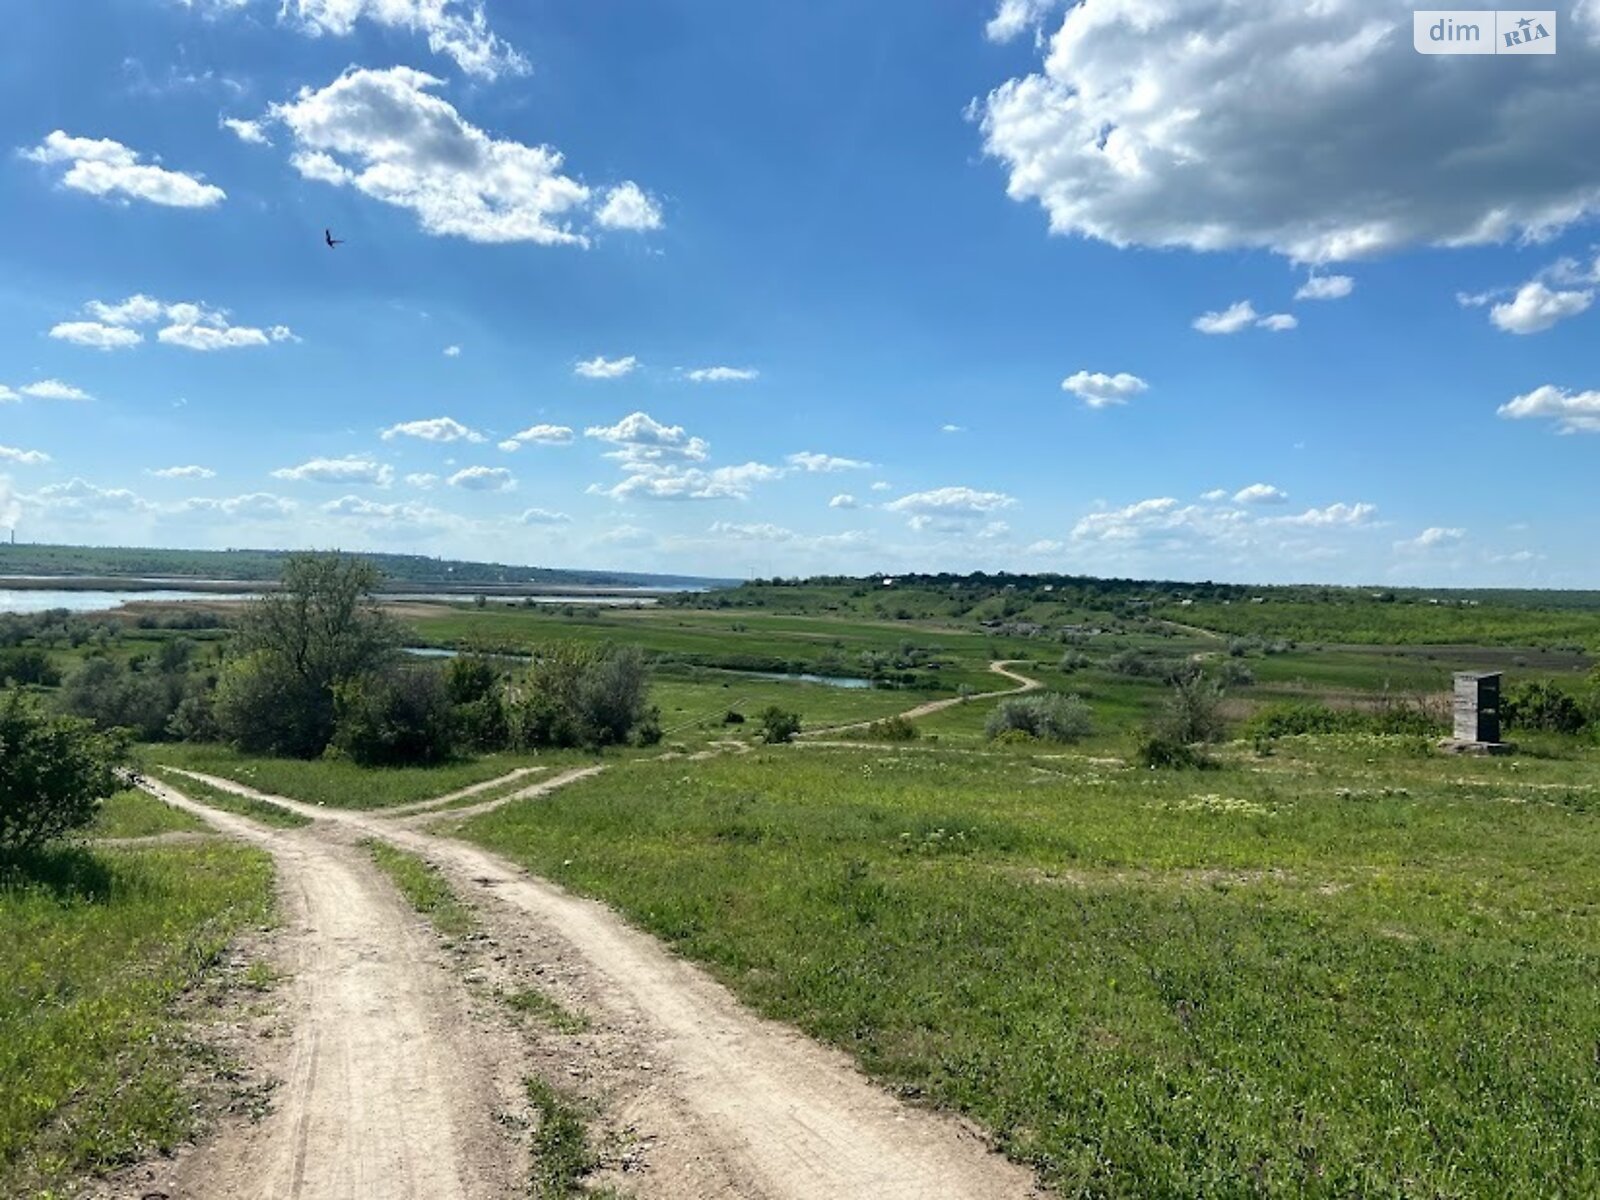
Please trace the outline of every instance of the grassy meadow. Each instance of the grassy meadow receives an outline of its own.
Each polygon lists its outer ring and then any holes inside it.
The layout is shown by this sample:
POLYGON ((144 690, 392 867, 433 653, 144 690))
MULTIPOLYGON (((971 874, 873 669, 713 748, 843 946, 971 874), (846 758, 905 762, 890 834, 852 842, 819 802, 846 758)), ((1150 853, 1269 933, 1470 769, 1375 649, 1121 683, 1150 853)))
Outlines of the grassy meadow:
MULTIPOLYGON (((272 870, 267 856, 221 842, 94 850, 67 846, 0 865, 0 1079, 8 1081, 0 1093, 0 1196, 23 1197, 66 1195, 67 1182, 173 1148, 197 1130, 193 1074, 216 1072, 186 1037, 178 1006, 181 997, 212 972, 223 949, 241 932, 262 926, 270 917, 272 870)), ((103 827, 112 836, 129 836, 136 825, 159 833, 125 796, 117 800, 103 827)))

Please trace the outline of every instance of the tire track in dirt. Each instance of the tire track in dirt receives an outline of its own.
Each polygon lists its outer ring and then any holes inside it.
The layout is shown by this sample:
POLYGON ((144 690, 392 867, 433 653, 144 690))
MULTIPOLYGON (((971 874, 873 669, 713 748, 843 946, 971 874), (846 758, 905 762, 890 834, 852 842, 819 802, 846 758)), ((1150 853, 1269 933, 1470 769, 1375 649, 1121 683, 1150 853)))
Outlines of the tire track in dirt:
MULTIPOLYGON (((459 894, 494 912, 503 927, 539 944, 562 946, 562 968, 598 1009, 589 1014, 600 1028, 637 1047, 638 1060, 622 1089, 655 1143, 697 1176, 691 1183, 653 1173, 640 1197, 766 1197, 775 1200, 1019 1200, 1040 1195, 1031 1172, 993 1153, 976 1130, 958 1119, 903 1103, 869 1081, 845 1055, 751 1012, 703 970, 675 956, 601 903, 576 896, 484 850, 408 827, 420 818, 391 823, 368 813, 315 807, 264 794, 225 778, 185 772, 213 786, 270 801, 418 854, 443 871, 459 894)), ((596 771, 587 768, 540 784, 543 791, 596 771)), ((1039 684, 995 666, 1029 691, 1039 684)))
MULTIPOLYGON (((1010 669, 1022 660, 1002 660, 989 663, 989 671, 1016 682, 1017 687, 931 701, 896 714, 903 720, 915 720, 970 701, 1020 694, 1040 689, 1044 686, 1042 681, 1030 678, 1010 669)), ((880 719, 819 727, 798 734, 798 740, 868 728, 880 719)))
POLYGON ((172 806, 196 814, 224 833, 270 852, 277 866, 283 922, 285 1044, 264 1067, 280 1080, 270 1114, 258 1124, 230 1128, 174 1162, 156 1164, 152 1184, 141 1185, 180 1200, 480 1200, 524 1194, 529 1153, 496 1117, 526 1109, 516 1035, 473 1020, 466 997, 437 943, 356 845, 329 824, 283 833, 191 800, 161 782, 145 779, 139 786, 172 806))

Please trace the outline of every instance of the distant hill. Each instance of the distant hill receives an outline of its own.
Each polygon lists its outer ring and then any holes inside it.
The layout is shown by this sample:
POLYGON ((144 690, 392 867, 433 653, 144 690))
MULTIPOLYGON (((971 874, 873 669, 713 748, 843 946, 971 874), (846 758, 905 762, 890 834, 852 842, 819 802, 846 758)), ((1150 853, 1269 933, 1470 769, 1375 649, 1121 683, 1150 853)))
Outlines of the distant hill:
MULTIPOLYGON (((264 582, 277 580, 291 551, 236 549, 218 551, 149 548, 0 544, 0 576, 88 576, 107 579, 146 578, 264 582)), ((640 587, 675 589, 731 586, 739 581, 690 576, 518 566, 386 553, 356 553, 352 555, 370 562, 382 572, 388 589, 422 587, 445 588, 556 586, 604 588, 640 587)))

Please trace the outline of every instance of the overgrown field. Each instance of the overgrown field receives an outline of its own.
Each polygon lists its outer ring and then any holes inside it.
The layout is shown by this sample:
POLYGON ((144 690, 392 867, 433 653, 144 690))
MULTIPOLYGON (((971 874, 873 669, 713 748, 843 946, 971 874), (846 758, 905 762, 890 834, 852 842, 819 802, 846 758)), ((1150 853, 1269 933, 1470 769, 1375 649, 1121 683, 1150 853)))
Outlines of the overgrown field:
MULTIPOLYGON (((107 850, 57 849, 0 867, 0 1080, 0 1196, 38 1196, 71 1178, 168 1150, 193 1133, 197 1117, 186 1075, 216 1072, 184 1038, 174 1006, 212 968, 219 953, 240 931, 261 926, 270 916, 272 871, 267 856, 220 842, 171 847, 107 850)), ((124 813, 112 826, 125 834, 128 804, 117 803, 124 813)))
POLYGON ((1067 1196, 1586 1196, 1600 1191, 1600 777, 1592 751, 1561 760, 1464 761, 1430 756, 1425 739, 1288 738, 1266 759, 1235 747, 1214 772, 1149 772, 1083 756, 787 749, 697 763, 633 762, 547 797, 470 820, 466 835, 576 889, 605 898, 687 955, 707 963, 752 1004, 841 1046, 903 1093, 970 1113, 1067 1196))

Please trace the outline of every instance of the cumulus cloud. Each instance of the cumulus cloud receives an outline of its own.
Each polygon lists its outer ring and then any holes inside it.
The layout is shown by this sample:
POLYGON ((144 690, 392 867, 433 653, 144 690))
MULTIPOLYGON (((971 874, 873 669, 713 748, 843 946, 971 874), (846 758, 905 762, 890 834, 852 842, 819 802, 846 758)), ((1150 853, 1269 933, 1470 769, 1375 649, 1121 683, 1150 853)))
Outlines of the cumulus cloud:
POLYGON ((293 501, 270 493, 256 492, 228 498, 192 498, 185 501, 182 507, 185 511, 214 513, 231 518, 258 520, 277 520, 286 518, 296 513, 297 507, 293 501))
POLYGON ((535 507, 525 510, 519 519, 521 523, 525 525, 544 526, 569 523, 573 520, 568 514, 535 507))
POLYGON ((447 481, 450 486, 477 491, 510 491, 515 489, 516 481, 512 472, 505 468, 481 466, 473 466, 461 470, 450 476, 447 481))
POLYGON ((18 395, 36 399, 70 401, 88 401, 93 398, 90 394, 79 388, 56 379, 45 379, 16 389, 18 395))
POLYGON ((1377 506, 1371 503, 1359 502, 1352 504, 1340 502, 1321 508, 1310 508, 1299 514, 1266 519, 1266 523, 1311 528, 1327 528, 1343 526, 1358 526, 1367 523, 1377 511, 1377 506))
POLYGON ((432 473, 411 473, 404 476, 404 482, 408 485, 423 490, 430 490, 438 484, 439 476, 432 473))
POLYGON ((171 479, 200 480, 214 478, 217 472, 209 468, 197 465, 182 465, 149 470, 147 473, 155 477, 171 479))
POLYGON ((0 444, 0 461, 8 462, 25 466, 46 464, 51 461, 51 456, 43 452, 34 450, 24 450, 0 444))
POLYGON ((1292 330, 1298 326, 1298 319, 1291 314, 1282 313, 1263 316, 1257 323, 1258 327, 1264 328, 1273 332, 1292 330))
POLYGON ((296 466, 277 469, 271 473, 273 477, 292 481, 337 484, 360 483, 386 487, 392 483, 394 476, 393 468, 370 459, 352 456, 337 459, 317 458, 296 466))
POLYGON ((723 366, 692 369, 686 373, 686 378, 693 382, 729 382, 752 381, 759 377, 759 371, 755 369, 723 366))
POLYGON ((808 473, 832 473, 860 469, 870 469, 874 464, 868 462, 813 452, 797 452, 787 456, 786 461, 793 466, 808 473))
POLYGON ((1520 287, 1511 301, 1495 304, 1490 311, 1490 320, 1497 328, 1510 333, 1524 335, 1547 330, 1562 320, 1578 315, 1589 308, 1594 298, 1593 290, 1553 290, 1540 281, 1534 280, 1520 287))
POLYGON ((1330 274, 1311 274, 1295 293, 1295 300, 1335 300, 1349 296, 1354 289, 1354 280, 1349 275, 1330 274))
MULTIPOLYGON (((1471 57, 1420 62, 1410 50, 1411 13, 1383 0, 1333 0, 1313 5, 1243 5, 1217 0, 1105 0, 1069 6, 1036 72, 1006 81, 977 105, 986 151, 1006 169, 1010 197, 1042 206, 1053 233, 1091 237, 1119 246, 1185 247, 1204 251, 1263 248, 1312 264, 1351 259, 1417 245, 1462 246, 1548 236, 1600 211, 1600 142, 1588 135, 1600 118, 1600 90, 1592 86, 1600 60, 1600 9, 1591 3, 1574 11, 1561 54, 1485 88, 1481 63, 1471 57)), ((991 24, 991 36, 1013 35, 1029 25, 1035 4, 1007 3, 991 24)))
POLYGON ((885 510, 907 515, 912 529, 920 530, 935 524, 946 525, 970 522, 1016 505, 1015 498, 1003 493, 978 490, 963 486, 949 486, 906 495, 884 505, 885 510))
POLYGON ((1560 434, 1600 433, 1600 390, 1574 392, 1552 385, 1544 385, 1518 396, 1498 409, 1498 416, 1509 419, 1548 419, 1556 422, 1560 434))
POLYGON ((597 356, 593 359, 578 362, 574 368, 574 373, 581 377, 591 379, 613 379, 623 377, 633 372, 639 366, 636 357, 630 355, 614 360, 608 360, 602 356, 597 356))
POLYGON ((683 426, 670 426, 658 422, 642 411, 635 411, 611 426, 589 426, 583 436, 611 444, 619 448, 606 454, 627 466, 670 461, 705 461, 710 448, 702 438, 689 436, 683 426))
POLYGON ((1046 16, 1064 4, 1068 0, 1000 0, 994 16, 990 19, 985 28, 986 37, 993 42, 1002 43, 1009 42, 1025 32, 1036 31, 1046 16))
POLYGON ((553 446, 570 444, 574 439, 574 430, 570 427, 552 424, 535 424, 498 443, 500 450, 513 452, 528 444, 553 446))
POLYGON ((588 492, 620 500, 634 499, 668 501, 696 501, 747 498, 754 485, 782 478, 784 470, 766 464, 748 462, 743 464, 709 469, 676 465, 636 464, 629 468, 634 472, 614 486, 591 485, 588 492))
POLYGON ((1203 334, 1222 335, 1237 333, 1257 322, 1258 314, 1249 300, 1242 300, 1221 311, 1209 311, 1194 319, 1192 327, 1203 334))
POLYGON ((347 495, 321 505, 321 511, 327 515, 360 523, 364 525, 412 529, 441 527, 450 523, 450 518, 445 514, 428 506, 412 502, 383 503, 352 495, 347 495))
POLYGON ((1080 370, 1062 381, 1061 389, 1080 397, 1090 409, 1126 404, 1132 397, 1148 390, 1149 385, 1138 376, 1123 371, 1111 376, 1103 373, 1080 370))
POLYGON ((76 321, 59 323, 48 332, 51 338, 86 347, 109 351, 110 350, 130 348, 143 342, 143 335, 136 330, 95 322, 76 321))
POLYGON ((201 352, 224 350, 301 341, 287 326, 274 325, 265 329, 231 324, 229 312, 197 302, 168 303, 140 293, 114 304, 91 300, 83 309, 93 320, 61 323, 50 330, 50 337, 100 349, 130 348, 145 340, 137 327, 167 323, 156 333, 159 342, 201 352))
POLYGON ((482 3, 477 0, 282 0, 281 17, 312 35, 348 36, 358 21, 365 21, 426 36, 431 52, 453 60, 464 73, 490 82, 504 74, 523 74, 530 68, 525 57, 490 29, 482 3))
POLYGON ((462 352, 460 345, 449 345, 444 348, 443 353, 445 357, 455 358, 460 356, 462 352))
POLYGON ((382 430, 380 436, 384 441, 404 437, 439 443, 462 441, 481 443, 486 439, 481 434, 448 416, 399 423, 382 430))
POLYGON ((105 489, 76 477, 66 483, 49 485, 40 489, 29 498, 36 504, 67 515, 88 516, 107 514, 145 512, 153 510, 154 506, 130 490, 121 488, 105 489))
POLYGON ((941 432, 947 434, 955 434, 962 433, 966 431, 965 427, 959 425, 946 423, 939 428, 941 432))
POLYGON ((588 246, 588 237, 572 223, 590 208, 592 190, 564 172, 564 157, 557 149, 496 138, 467 121, 451 104, 433 93, 441 80, 405 66, 379 70, 352 67, 324 89, 303 88, 292 102, 273 105, 268 116, 291 132, 295 148, 290 162, 304 178, 353 189, 374 199, 413 212, 424 232, 482 243, 523 243, 588 246))
POLYGON ((1280 504, 1286 502, 1288 496, 1276 486, 1263 483, 1256 483, 1239 490, 1232 498, 1239 504, 1280 504))
POLYGON ((1415 538, 1405 541, 1395 543, 1395 549, 1400 550, 1427 551, 1455 545, 1464 540, 1466 532, 1463 528, 1431 527, 1424 530, 1415 538))
POLYGON ((605 199, 595 216, 595 222, 603 228, 641 232, 659 229, 663 226, 662 212, 658 203, 630 180, 607 191, 605 199))
POLYGON ((269 146, 273 144, 259 121, 235 118, 221 118, 220 126, 231 131, 242 141, 252 144, 269 146))
POLYGON ((60 180, 63 186, 100 197, 139 200, 167 207, 201 208, 216 205, 227 197, 223 189, 203 182, 200 177, 146 163, 139 153, 113 140, 72 137, 56 129, 37 146, 23 152, 23 156, 33 162, 53 166, 67 166, 60 180))
POLYGON ((855 509, 859 507, 856 497, 847 493, 833 496, 829 502, 828 507, 832 509, 855 509))

